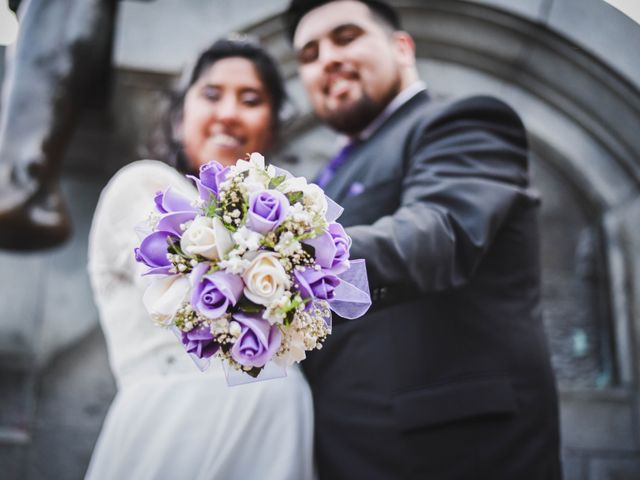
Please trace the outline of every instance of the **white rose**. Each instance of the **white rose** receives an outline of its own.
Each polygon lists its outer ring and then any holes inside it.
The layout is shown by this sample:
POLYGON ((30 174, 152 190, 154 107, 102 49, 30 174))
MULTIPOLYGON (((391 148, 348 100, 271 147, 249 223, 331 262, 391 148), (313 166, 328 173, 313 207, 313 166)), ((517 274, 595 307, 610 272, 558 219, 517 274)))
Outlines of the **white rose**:
POLYGON ((289 367, 294 363, 299 363, 306 358, 306 351, 305 347, 304 336, 302 333, 295 330, 287 331, 286 346, 289 348, 282 354, 273 361, 278 364, 285 367, 289 367))
POLYGON ((238 159, 233 167, 231 167, 231 171, 235 174, 243 172, 247 170, 254 169, 259 169, 264 170, 265 164, 264 157, 260 154, 256 152, 252 152, 250 156, 249 160, 238 159))
POLYGON ((200 255, 211 260, 218 260, 224 256, 234 246, 231 234, 217 217, 215 218, 197 216, 182 235, 181 242, 181 247, 184 253, 191 256, 200 255))
POLYGON ((321 188, 314 184, 307 184, 305 177, 292 177, 285 180, 277 189, 284 193, 297 192, 303 192, 303 202, 305 206, 309 207, 313 210, 325 215, 328 207, 325 195, 321 188))
POLYGON ((166 326, 170 325, 172 319, 178 309, 186 299, 190 288, 189 280, 186 276, 178 275, 173 275, 155 279, 147 288, 143 296, 143 303, 147 311, 153 320, 158 323, 166 326))
POLYGON ((271 252, 262 252, 253 260, 242 276, 245 284, 244 293, 247 298, 255 303, 266 306, 282 297, 286 289, 289 289, 289 277, 280 263, 275 253, 271 252))
POLYGON ((326 197, 323 190, 318 186, 314 184, 307 184, 303 192, 303 203, 307 206, 314 211, 318 212, 324 216, 326 214, 328 206, 326 197))
POLYGON ((235 165, 230 168, 230 173, 231 171, 232 175, 236 175, 240 173, 250 169, 250 163, 247 161, 242 159, 238 159, 235 164, 235 165))
POLYGON ((268 183, 264 180, 268 180, 267 176, 259 176, 250 174, 243 183, 244 188, 247 194, 250 194, 256 192, 260 192, 266 189, 268 183))
POLYGON ((284 180, 277 188, 277 189, 286 194, 286 193, 299 191, 303 192, 307 185, 306 179, 303 177, 291 177, 284 180))
POLYGON ((265 161, 264 156, 257 152, 252 152, 250 156, 249 162, 251 163, 253 167, 260 169, 265 169, 265 161))

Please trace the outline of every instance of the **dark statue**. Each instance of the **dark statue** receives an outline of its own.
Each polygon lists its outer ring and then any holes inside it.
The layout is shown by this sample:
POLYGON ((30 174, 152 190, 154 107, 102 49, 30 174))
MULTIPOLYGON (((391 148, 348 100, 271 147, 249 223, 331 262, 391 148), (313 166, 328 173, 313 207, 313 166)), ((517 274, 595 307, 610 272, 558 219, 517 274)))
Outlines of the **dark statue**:
POLYGON ((0 110, 0 248, 18 250, 34 250, 58 245, 66 240, 71 230, 69 214, 60 190, 59 180, 63 158, 81 111, 92 101, 104 101, 108 89, 113 29, 117 0, 24 0, 18 10, 20 28, 17 42, 7 50, 4 81, 0 110))

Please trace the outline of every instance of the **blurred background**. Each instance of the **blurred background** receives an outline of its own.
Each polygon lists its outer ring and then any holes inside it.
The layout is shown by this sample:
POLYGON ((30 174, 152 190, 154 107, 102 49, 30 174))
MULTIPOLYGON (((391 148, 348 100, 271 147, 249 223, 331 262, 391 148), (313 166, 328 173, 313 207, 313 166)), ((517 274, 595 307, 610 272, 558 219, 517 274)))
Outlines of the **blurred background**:
MULTIPOLYGON (((291 98, 288 127, 275 161, 296 174, 312 176, 335 150, 334 135, 315 121, 296 75, 294 57, 285 38, 280 16, 288 0, 82 0, 85 10, 75 17, 64 12, 46 16, 46 0, 0 1, 0 42, 11 43, 13 24, 6 19, 17 9, 21 34, 32 35, 22 43, 0 48, 0 82, 4 82, 0 106, 0 184, 0 208, 9 159, 31 154, 26 149, 46 137, 48 154, 57 155, 61 192, 71 220, 71 234, 54 247, 32 251, 0 250, 0 470, 6 479, 81 479, 115 388, 86 272, 87 234, 101 188, 119 167, 148 155, 144 147, 152 133, 169 91, 198 51, 218 37, 237 30, 256 34, 281 63, 291 98), (84 27, 97 46, 71 58, 92 62, 94 74, 88 88, 66 103, 48 89, 52 78, 24 75, 28 85, 12 85, 12 64, 40 49, 33 65, 46 65, 69 37, 82 36, 84 27), (19 87, 32 89, 28 101, 13 105, 10 99, 19 87), (38 115, 39 101, 55 102, 54 115, 38 115), (64 125, 48 137, 30 124, 64 125), (99 9, 111 20, 97 24, 91 9, 99 9)), ((640 351, 640 37, 640 3, 636 0, 395 0, 406 28, 416 40, 420 69, 433 97, 454 98, 479 93, 500 96, 521 114, 529 133, 534 181, 542 196, 544 316, 560 392, 564 467, 567 480, 640 479, 640 398, 638 358, 640 351)), ((49 0, 49 4, 74 4, 73 0, 49 0)))

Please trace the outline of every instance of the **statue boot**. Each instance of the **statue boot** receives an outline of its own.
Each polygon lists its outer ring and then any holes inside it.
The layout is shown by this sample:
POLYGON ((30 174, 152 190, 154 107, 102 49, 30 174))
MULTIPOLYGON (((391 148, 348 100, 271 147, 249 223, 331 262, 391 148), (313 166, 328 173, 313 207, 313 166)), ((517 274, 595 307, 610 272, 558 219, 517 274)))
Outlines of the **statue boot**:
POLYGON ((71 231, 71 220, 60 188, 59 179, 66 150, 83 107, 90 101, 106 97, 111 59, 111 47, 117 0, 26 0, 19 7, 20 28, 17 42, 6 51, 5 73, 0 110, 0 248, 16 250, 36 250, 59 245, 67 239, 71 231))

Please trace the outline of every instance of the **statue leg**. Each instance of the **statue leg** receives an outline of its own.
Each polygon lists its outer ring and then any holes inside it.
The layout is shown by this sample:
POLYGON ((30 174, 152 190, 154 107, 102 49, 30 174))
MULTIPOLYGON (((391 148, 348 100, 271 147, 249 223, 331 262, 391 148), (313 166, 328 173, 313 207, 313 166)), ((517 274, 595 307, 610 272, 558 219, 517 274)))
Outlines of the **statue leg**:
POLYGON ((104 94, 110 66, 110 55, 117 0, 23 0, 19 10, 20 28, 18 39, 14 46, 8 49, 0 113, 0 248, 27 250, 45 248, 59 244, 67 238, 71 229, 68 212, 60 191, 59 180, 63 158, 81 109, 97 90, 104 94))

